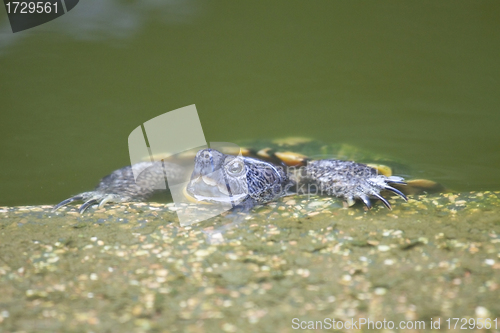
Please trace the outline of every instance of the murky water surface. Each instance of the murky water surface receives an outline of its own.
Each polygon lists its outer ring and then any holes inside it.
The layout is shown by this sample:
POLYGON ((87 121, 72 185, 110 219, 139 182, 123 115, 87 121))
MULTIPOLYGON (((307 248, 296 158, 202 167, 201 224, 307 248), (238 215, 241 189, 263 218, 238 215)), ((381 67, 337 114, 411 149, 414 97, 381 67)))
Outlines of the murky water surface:
POLYGON ((140 124, 162 113, 191 104, 197 105, 207 141, 236 142, 243 139, 308 136, 330 143, 348 143, 363 149, 399 159, 414 167, 417 176, 436 180, 458 191, 500 189, 499 155, 500 91, 500 5, 497 1, 385 2, 277 2, 267 3, 204 1, 107 1, 87 0, 57 20, 28 31, 12 34, 3 11, 0 15, 0 93, 2 121, 0 140, 2 157, 0 202, 5 205, 36 204, 53 204, 75 193, 92 188, 100 177, 128 163, 127 135, 140 124))

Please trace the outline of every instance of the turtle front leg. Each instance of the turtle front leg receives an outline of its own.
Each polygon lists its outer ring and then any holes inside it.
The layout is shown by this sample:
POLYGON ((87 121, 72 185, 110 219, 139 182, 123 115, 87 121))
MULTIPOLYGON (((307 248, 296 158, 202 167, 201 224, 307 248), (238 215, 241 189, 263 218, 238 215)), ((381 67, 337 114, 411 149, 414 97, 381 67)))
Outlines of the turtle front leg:
POLYGON ((89 192, 85 192, 69 198, 65 200, 54 206, 53 211, 57 211, 59 209, 73 202, 77 201, 81 201, 85 202, 78 208, 80 214, 84 213, 88 208, 94 205, 98 204, 99 209, 107 203, 116 202, 122 202, 137 201, 130 197, 112 193, 107 193, 96 191, 91 191, 89 192))
POLYGON ((347 206, 352 206, 356 200, 361 200, 368 208, 372 207, 371 199, 379 199, 390 210, 392 205, 379 193, 384 190, 393 192, 407 201, 407 197, 400 191, 389 184, 395 184, 406 185, 403 178, 395 176, 388 177, 383 175, 379 175, 376 169, 370 167, 364 164, 347 161, 328 159, 326 160, 310 161, 304 169, 302 182, 316 185, 318 194, 339 197, 344 199, 347 206))
POLYGON ((185 170, 178 165, 172 163, 152 162, 142 162, 116 170, 102 179, 94 191, 84 192, 67 199, 54 206, 53 212, 75 201, 81 201, 85 202, 79 208, 80 214, 93 205, 97 205, 102 208, 106 203, 114 202, 119 203, 137 201, 143 201, 147 199, 157 191, 167 189, 166 177, 172 180, 181 179, 185 176, 185 170))

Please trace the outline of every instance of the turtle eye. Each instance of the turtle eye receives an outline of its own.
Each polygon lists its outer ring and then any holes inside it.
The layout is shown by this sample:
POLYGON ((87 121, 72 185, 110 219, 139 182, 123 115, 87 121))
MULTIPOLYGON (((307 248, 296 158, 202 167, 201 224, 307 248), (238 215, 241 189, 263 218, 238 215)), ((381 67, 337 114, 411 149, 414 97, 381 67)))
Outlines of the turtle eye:
POLYGON ((235 175, 239 175, 244 169, 244 165, 242 161, 238 160, 232 161, 234 162, 229 163, 226 169, 229 174, 235 176, 235 175))

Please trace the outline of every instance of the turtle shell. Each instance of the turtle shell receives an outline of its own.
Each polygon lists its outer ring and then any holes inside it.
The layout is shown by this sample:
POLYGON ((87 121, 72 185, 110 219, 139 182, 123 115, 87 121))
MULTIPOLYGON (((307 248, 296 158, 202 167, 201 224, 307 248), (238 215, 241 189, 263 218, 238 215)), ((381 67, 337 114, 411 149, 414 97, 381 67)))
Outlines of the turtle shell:
MULTIPOLYGON (((402 162, 379 155, 364 151, 351 145, 345 144, 327 144, 317 140, 300 137, 291 137, 272 140, 251 140, 240 142, 241 151, 242 155, 263 159, 274 163, 297 167, 304 165, 310 160, 329 159, 349 160, 365 164, 373 168, 377 169, 378 173, 386 176, 397 175, 402 176, 407 179, 407 185, 398 185, 394 186, 406 194, 416 194, 446 192, 446 189, 442 185, 431 180, 423 179, 411 179, 411 168, 402 162)), ((235 152, 225 151, 230 154, 235 152)))
MULTIPOLYGON (((216 149, 226 154, 236 155, 240 154, 244 156, 257 158, 280 165, 299 167, 305 165, 309 160, 332 159, 347 160, 365 164, 373 168, 377 169, 378 173, 387 176, 396 175, 404 177, 408 185, 395 185, 395 187, 407 195, 416 194, 445 192, 446 190, 442 185, 431 180, 423 179, 411 179, 412 169, 400 161, 366 151, 348 144, 330 144, 309 138, 299 137, 289 137, 270 140, 261 139, 240 141, 238 145, 230 144, 217 146, 216 149)), ((190 150, 183 153, 175 155, 175 161, 179 164, 179 160, 192 161, 196 154, 197 150, 190 150)), ((171 154, 160 154, 152 157, 156 160, 160 160, 171 154)))

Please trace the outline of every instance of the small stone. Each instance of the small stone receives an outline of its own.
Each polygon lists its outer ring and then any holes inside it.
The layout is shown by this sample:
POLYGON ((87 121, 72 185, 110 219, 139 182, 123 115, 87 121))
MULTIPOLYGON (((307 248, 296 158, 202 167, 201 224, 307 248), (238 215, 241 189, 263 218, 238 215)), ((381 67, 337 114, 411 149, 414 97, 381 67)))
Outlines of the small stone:
POLYGON ((225 323, 224 325, 223 323, 222 329, 223 331, 231 333, 234 332, 238 331, 237 330, 236 326, 229 323, 225 323))
POLYGON ((475 312, 476 316, 480 318, 488 318, 490 317, 490 313, 488 309, 484 307, 480 306, 477 306, 479 307, 476 307, 475 312))
POLYGON ((347 275, 343 275, 342 278, 342 280, 347 281, 351 281, 352 279, 352 277, 351 276, 346 274, 347 275))
POLYGON ((199 250, 195 252, 195 255, 201 257, 206 256, 210 254, 209 251, 205 250, 201 249, 203 250, 199 250))
POLYGON ((495 264, 495 260, 493 259, 485 259, 484 263, 485 261, 485 265, 486 264, 490 266, 494 265, 495 264))
POLYGON ((386 245, 379 245, 378 248, 379 251, 384 252, 389 251, 390 249, 390 247, 386 245))

